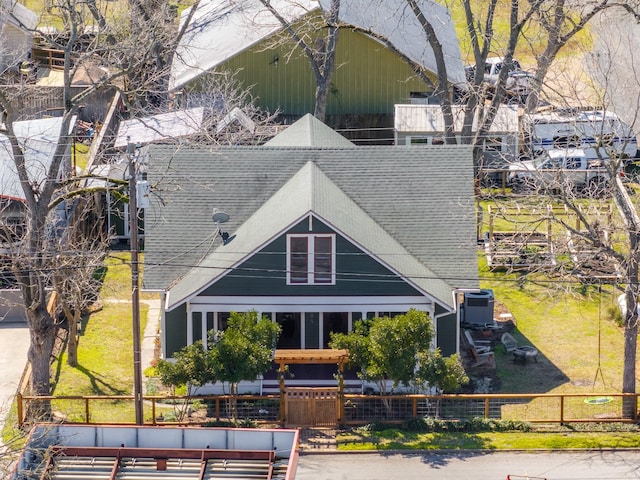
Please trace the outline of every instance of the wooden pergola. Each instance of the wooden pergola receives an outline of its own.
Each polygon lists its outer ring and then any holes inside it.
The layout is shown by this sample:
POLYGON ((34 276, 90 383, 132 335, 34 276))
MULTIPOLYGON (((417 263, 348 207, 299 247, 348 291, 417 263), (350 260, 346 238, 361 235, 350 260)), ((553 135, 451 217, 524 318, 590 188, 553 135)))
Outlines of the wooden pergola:
POLYGON ((343 377, 344 367, 349 359, 349 352, 345 349, 307 349, 303 350, 297 349, 279 349, 275 351, 274 360, 279 366, 278 372, 281 400, 280 404, 281 414, 280 418, 284 418, 284 403, 283 399, 285 390, 285 373, 287 365, 296 364, 337 364, 339 375, 338 386, 338 394, 342 398, 344 387, 344 381, 343 377))
POLYGON ((337 364, 340 376, 339 389, 342 394, 343 386, 343 378, 344 367, 349 359, 349 352, 345 349, 279 349, 275 351, 274 360, 279 366, 278 370, 279 374, 280 390, 284 391, 284 375, 287 365, 296 364, 337 364))
POLYGON ((275 351, 274 361, 279 364, 280 368, 289 364, 330 364, 335 363, 342 367, 348 360, 349 352, 345 349, 279 349, 275 351))

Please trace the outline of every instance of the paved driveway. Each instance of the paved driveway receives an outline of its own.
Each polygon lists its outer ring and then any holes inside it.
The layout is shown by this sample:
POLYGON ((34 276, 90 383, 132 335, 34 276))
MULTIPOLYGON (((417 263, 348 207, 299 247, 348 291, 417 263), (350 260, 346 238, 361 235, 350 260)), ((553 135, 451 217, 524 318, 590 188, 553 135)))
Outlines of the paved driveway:
MULTIPOLYGON (((5 416, 16 393, 20 379, 27 361, 27 354, 29 343, 29 332, 26 323, 12 323, 0 322, 0 430, 2 429, 5 416)), ((0 447, 2 442, 0 437, 0 447)))

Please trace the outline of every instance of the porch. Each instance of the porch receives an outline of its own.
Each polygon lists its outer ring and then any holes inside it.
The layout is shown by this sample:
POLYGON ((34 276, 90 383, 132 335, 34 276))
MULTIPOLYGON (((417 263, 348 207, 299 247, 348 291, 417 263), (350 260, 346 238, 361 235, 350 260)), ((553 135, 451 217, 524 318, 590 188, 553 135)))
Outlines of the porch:
MULTIPOLYGON (((284 374, 285 385, 288 387, 311 387, 315 388, 322 387, 338 387, 338 382, 337 377, 339 373, 338 368, 336 364, 289 364, 284 374)), ((272 368, 266 373, 261 381, 263 394, 276 394, 280 392, 279 375, 279 365, 274 361, 272 368)), ((357 375, 357 368, 343 368, 343 386, 345 393, 363 393, 365 387, 357 375)))

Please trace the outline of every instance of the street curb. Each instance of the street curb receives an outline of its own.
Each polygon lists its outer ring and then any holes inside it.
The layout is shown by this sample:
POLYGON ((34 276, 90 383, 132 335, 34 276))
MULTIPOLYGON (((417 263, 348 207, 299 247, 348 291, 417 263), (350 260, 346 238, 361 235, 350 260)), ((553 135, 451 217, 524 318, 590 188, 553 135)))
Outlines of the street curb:
POLYGON ((473 449, 460 450, 448 449, 424 450, 354 450, 322 449, 299 449, 299 455, 353 454, 383 454, 394 455, 403 454, 408 455, 445 454, 477 454, 498 453, 500 452, 513 453, 546 454, 551 453, 577 453, 600 452, 611 452, 640 451, 640 448, 591 448, 579 449, 576 448, 572 449, 501 449, 497 450, 473 449))

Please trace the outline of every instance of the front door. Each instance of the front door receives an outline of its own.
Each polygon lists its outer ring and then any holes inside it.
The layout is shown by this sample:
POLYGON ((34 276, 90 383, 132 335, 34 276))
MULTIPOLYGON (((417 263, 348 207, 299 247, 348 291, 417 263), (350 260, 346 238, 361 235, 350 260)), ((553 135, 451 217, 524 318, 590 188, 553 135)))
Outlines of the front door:
POLYGON ((329 348, 329 343, 331 339, 330 334, 332 333, 348 333, 349 329, 349 312, 328 312, 323 314, 323 348, 329 348))
POLYGON ((281 332, 278 340, 277 349, 301 349, 301 312, 279 313, 276 314, 276 322, 281 326, 281 332))

